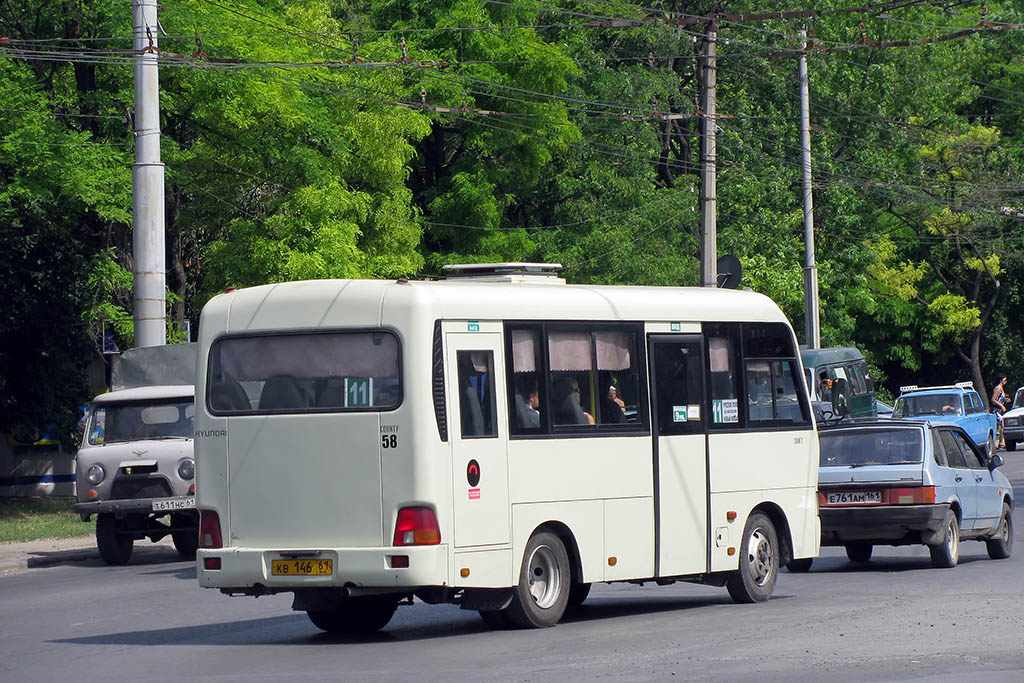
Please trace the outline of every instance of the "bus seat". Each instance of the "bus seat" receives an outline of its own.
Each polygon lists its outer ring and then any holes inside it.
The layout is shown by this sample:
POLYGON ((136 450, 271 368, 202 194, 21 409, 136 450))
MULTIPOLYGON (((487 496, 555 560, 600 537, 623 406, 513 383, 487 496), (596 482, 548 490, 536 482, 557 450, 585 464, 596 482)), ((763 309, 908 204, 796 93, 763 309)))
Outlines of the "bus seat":
POLYGON ((210 405, 214 410, 223 411, 246 411, 251 409, 251 405, 247 395, 239 382, 232 377, 227 377, 213 383, 210 390, 210 405))
POLYGON ((589 423, 577 396, 577 392, 569 378, 561 378, 554 385, 552 391, 553 395, 552 406, 554 421, 555 425, 585 425, 589 423))
POLYGON ((345 406, 345 387, 344 380, 340 379, 331 379, 316 400, 316 407, 323 408, 339 408, 345 406))
POLYGON ((268 379, 263 387, 259 401, 259 410, 286 410, 303 409, 308 407, 303 394, 292 377, 285 375, 278 375, 268 379))
POLYGON ((485 434, 483 413, 479 397, 475 389, 469 381, 467 377, 463 377, 460 372, 460 404, 462 431, 462 436, 481 436, 485 434))

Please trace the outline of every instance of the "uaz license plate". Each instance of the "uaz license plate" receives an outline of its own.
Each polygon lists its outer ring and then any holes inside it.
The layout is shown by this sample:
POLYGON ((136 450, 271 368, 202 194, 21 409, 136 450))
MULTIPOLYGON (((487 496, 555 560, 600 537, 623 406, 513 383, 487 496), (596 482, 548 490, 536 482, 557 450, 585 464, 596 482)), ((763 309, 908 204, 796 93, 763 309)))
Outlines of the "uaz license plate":
POLYGON ((271 574, 275 576, 329 576, 333 574, 333 559, 298 559, 296 560, 272 560, 271 565, 271 574))
POLYGON ((154 512, 161 511, 171 511, 189 509, 195 509, 195 497, 190 496, 155 500, 152 503, 152 509, 154 512))
POLYGON ((877 504, 882 502, 882 496, 881 491, 853 491, 849 492, 831 492, 827 494, 826 501, 828 505, 846 505, 877 504))

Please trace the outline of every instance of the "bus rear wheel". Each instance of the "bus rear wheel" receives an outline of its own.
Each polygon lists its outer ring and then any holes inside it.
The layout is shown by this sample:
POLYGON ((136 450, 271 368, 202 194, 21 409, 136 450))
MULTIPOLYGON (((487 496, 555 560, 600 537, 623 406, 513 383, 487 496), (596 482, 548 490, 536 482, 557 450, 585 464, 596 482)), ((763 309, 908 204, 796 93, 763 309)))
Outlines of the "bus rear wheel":
POLYGON ((351 598, 331 609, 325 610, 307 611, 308 617, 317 628, 329 633, 366 634, 377 631, 384 627, 393 616, 397 608, 397 600, 393 598, 351 598))
POLYGON ((771 520, 762 513, 756 512, 749 517, 745 526, 740 547, 739 568, 729 576, 726 586, 730 595, 737 603, 750 603, 766 601, 771 596, 777 579, 780 561, 777 534, 771 520))
POLYGON ((507 615, 512 624, 525 628, 540 628, 553 626, 559 622, 567 607, 571 585, 571 568, 563 542, 555 534, 545 531, 533 535, 527 545, 522 563, 519 582, 514 591, 513 599, 507 609, 507 615))

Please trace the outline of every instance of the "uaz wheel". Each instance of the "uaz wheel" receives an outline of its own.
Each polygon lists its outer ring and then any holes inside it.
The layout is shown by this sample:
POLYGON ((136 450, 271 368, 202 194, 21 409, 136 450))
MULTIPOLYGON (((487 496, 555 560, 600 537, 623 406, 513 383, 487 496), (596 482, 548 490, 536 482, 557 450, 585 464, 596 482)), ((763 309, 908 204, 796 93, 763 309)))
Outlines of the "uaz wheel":
POLYGON ((112 514, 106 513, 97 514, 96 529, 96 537, 98 549, 104 562, 109 565, 123 565, 128 562, 132 554, 134 541, 131 536, 119 533, 119 522, 112 514))

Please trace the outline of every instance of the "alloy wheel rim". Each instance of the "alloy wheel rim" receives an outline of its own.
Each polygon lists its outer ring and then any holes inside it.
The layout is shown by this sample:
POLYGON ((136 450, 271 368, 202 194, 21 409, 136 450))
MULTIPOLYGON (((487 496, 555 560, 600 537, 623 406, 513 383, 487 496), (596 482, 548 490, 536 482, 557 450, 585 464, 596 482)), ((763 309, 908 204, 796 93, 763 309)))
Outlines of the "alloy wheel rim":
POLYGON ((541 545, 534 550, 530 558, 528 573, 529 592, 536 605, 540 608, 547 609, 554 605, 559 595, 561 578, 559 574, 558 567, 554 552, 548 545, 541 545))

